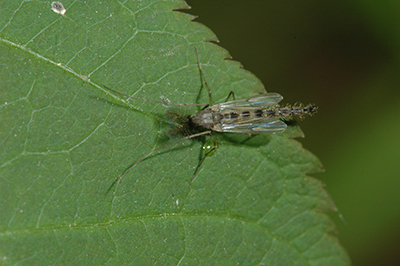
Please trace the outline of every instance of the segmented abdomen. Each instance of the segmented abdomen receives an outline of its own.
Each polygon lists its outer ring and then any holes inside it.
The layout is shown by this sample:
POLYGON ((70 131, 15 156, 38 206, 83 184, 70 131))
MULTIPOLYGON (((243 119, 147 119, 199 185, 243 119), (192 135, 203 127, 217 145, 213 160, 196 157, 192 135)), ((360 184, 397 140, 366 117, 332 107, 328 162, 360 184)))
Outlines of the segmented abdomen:
POLYGON ((269 118, 284 119, 289 119, 295 116, 300 116, 311 115, 317 112, 317 107, 314 105, 310 105, 304 106, 301 105, 297 106, 275 107, 264 109, 259 109, 237 110, 235 109, 225 110, 221 112, 221 122, 227 124, 237 123, 255 120, 263 118, 269 118))

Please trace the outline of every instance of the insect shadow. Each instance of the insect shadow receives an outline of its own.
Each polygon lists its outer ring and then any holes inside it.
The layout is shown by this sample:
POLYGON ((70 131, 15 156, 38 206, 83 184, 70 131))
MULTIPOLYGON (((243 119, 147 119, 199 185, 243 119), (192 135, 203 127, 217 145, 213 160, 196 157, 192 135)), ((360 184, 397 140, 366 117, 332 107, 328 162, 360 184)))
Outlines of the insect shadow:
POLYGON ((279 93, 265 93, 253 96, 248 98, 236 100, 233 90, 229 93, 226 99, 223 103, 213 104, 212 93, 204 74, 200 61, 198 50, 195 48, 198 66, 201 77, 207 91, 209 100, 209 104, 173 103, 166 100, 156 101, 138 98, 124 94, 109 88, 105 88, 111 92, 125 97, 128 99, 174 106, 199 106, 203 108, 193 115, 183 116, 179 113, 173 110, 169 110, 165 113, 170 117, 170 122, 164 119, 163 121, 175 126, 168 132, 172 135, 180 134, 185 136, 160 147, 152 150, 142 156, 113 182, 107 192, 117 183, 121 183, 125 176, 141 162, 153 154, 188 139, 203 138, 207 135, 211 135, 211 143, 208 147, 204 149, 204 154, 201 158, 193 174, 188 187, 190 188, 194 179, 205 159, 214 153, 217 149, 216 132, 225 133, 238 133, 246 135, 248 141, 252 135, 263 134, 272 134, 281 133, 285 131, 287 127, 287 121, 291 121, 296 116, 301 118, 307 115, 311 115, 317 112, 318 107, 312 104, 306 105, 299 104, 282 107, 278 104, 283 98, 279 93))

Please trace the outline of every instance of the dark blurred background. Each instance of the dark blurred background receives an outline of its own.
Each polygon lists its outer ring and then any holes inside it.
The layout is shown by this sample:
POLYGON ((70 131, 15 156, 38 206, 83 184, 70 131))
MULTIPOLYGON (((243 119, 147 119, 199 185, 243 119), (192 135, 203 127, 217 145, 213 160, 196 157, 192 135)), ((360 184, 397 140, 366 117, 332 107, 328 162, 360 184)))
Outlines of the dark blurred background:
POLYGON ((400 265, 400 54, 400 0, 369 1, 363 0, 333 1, 294 1, 249 0, 245 1, 225 0, 187 0, 192 9, 185 12, 200 16, 196 20, 211 28, 220 40, 220 45, 228 50, 236 61, 240 61, 246 69, 254 73, 263 83, 269 92, 278 92, 284 96, 284 103, 314 103, 320 106, 320 112, 312 118, 307 118, 300 124, 306 136, 300 140, 307 149, 317 155, 325 166, 326 172, 311 175, 325 182, 327 191, 331 194, 339 210, 345 218, 347 225, 339 219, 337 213, 329 213, 338 226, 339 240, 348 252, 354 265, 400 265))

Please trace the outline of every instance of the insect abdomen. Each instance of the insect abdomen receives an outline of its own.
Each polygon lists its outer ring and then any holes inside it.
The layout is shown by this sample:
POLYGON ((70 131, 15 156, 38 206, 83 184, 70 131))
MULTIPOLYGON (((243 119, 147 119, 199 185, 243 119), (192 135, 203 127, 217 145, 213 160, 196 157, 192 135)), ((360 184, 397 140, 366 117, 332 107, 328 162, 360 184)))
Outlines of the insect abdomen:
POLYGON ((265 118, 266 117, 272 117, 284 119, 290 118, 295 116, 299 116, 301 117, 305 115, 311 115, 317 112, 317 106, 313 105, 309 105, 305 106, 301 105, 297 106, 291 106, 289 105, 285 107, 268 108, 270 109, 263 110, 265 118))
POLYGON ((221 117, 222 115, 221 122, 224 123, 228 123, 226 124, 235 123, 241 121, 253 120, 255 119, 263 116, 263 110, 255 110, 239 111, 234 110, 236 111, 229 110, 231 111, 227 111, 221 112, 221 117))
POLYGON ((267 118, 271 118, 282 119, 289 118, 294 116, 298 116, 311 115, 317 111, 317 107, 313 105, 304 106, 301 105, 297 106, 275 107, 265 109, 252 109, 243 111, 234 109, 221 112, 222 117, 221 122, 229 124, 238 122, 243 121, 241 122, 249 121, 264 117, 267 118))

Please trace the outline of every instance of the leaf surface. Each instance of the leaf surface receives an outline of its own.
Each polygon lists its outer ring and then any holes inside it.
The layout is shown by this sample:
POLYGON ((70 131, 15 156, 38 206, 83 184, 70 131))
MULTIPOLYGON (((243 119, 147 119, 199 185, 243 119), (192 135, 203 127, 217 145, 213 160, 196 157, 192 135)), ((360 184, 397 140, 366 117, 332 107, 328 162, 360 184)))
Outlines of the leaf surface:
MULTIPOLYGON (((212 32, 201 24, 192 22, 193 16, 172 10, 187 8, 183 1, 163 1, 91 2, 65 1, 66 15, 55 14, 48 2, 32 1, 8 1, 0 4, 0 73, 2 81, 0 85, 0 180, 1 184, 0 257, 4 265, 238 265, 349 265, 349 259, 332 234, 336 228, 324 212, 336 209, 320 182, 305 175, 323 169, 318 159, 291 138, 303 135, 298 127, 293 127, 283 134, 250 137, 231 134, 217 134, 219 150, 214 155, 206 159, 192 185, 188 188, 193 173, 203 155, 202 146, 207 139, 187 140, 153 154, 129 172, 122 183, 107 191, 115 179, 147 152, 171 142, 167 134, 168 126, 162 121, 166 107, 160 104, 130 100, 107 91, 106 87, 140 98, 159 100, 161 96, 173 102, 188 103, 208 103, 208 94, 203 86, 196 59, 195 46, 199 51, 203 71, 212 90, 214 102, 222 102, 232 89, 239 98, 263 91, 263 86, 256 77, 241 68, 239 63, 230 60, 227 51, 208 41, 217 41, 212 32)), ((186 115, 196 113, 198 106, 176 110, 186 115)))

